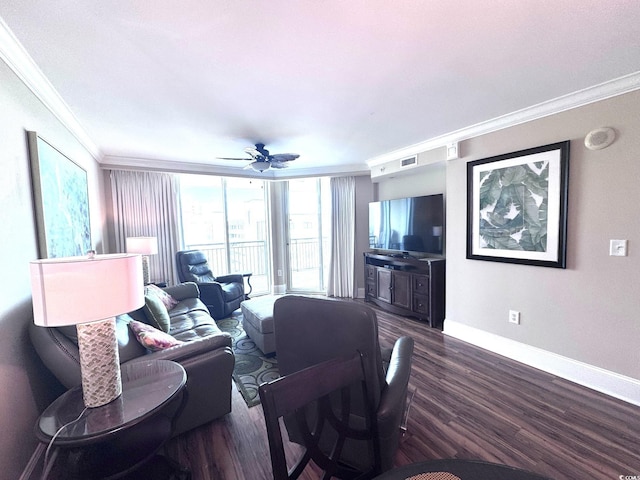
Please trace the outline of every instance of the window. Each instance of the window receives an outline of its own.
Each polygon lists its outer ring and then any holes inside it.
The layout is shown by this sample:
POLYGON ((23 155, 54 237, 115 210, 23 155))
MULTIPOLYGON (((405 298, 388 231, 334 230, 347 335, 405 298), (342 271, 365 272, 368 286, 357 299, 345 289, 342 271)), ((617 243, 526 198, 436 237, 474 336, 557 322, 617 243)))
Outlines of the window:
POLYGON ((229 178, 201 175, 181 175, 180 180, 183 240, 186 249, 198 249, 203 251, 207 257, 213 273, 217 276, 229 273, 252 272, 251 283, 254 293, 268 293, 270 289, 268 233, 266 192, 267 184, 261 180, 240 178, 229 178))
POLYGON ((292 291, 317 292, 325 292, 327 288, 327 276, 330 252, 330 229, 331 201, 329 187, 329 178, 306 178, 288 181, 287 198, 286 204, 288 221, 288 281, 287 290, 292 291))

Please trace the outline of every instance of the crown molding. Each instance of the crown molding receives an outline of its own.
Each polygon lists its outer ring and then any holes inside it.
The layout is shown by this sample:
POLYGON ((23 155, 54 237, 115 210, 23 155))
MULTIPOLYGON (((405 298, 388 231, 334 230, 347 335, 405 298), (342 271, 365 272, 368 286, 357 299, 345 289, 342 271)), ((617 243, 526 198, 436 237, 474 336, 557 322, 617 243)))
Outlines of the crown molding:
POLYGON ((639 71, 547 101, 510 113, 409 146, 374 157, 367 161, 368 167, 374 167, 388 162, 445 146, 450 143, 457 142, 497 131, 589 104, 640 89, 640 71, 639 71))
POLYGON ((263 172, 257 172, 251 169, 192 162, 165 159, 163 160, 126 156, 106 155, 101 160, 100 167, 104 170, 139 170, 178 173, 215 175, 233 177, 256 178, 264 180, 279 180, 308 177, 327 176, 359 176, 370 175, 370 169, 365 165, 343 165, 328 167, 272 169, 271 168, 263 172))
POLYGON ((101 159, 101 152, 97 146, 86 133, 66 103, 10 29, 1 17, 0 20, 0 57, 25 85, 97 161, 101 159))

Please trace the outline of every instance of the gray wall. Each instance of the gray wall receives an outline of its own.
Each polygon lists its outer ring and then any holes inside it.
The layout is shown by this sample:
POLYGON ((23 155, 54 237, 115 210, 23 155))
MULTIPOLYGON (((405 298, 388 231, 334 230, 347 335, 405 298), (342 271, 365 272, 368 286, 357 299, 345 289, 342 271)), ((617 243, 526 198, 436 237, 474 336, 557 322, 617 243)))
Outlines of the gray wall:
POLYGON ((640 91, 628 94, 463 142, 464 159, 449 162, 447 168, 447 307, 446 318, 636 379, 640 379, 640 323, 638 319, 640 267, 640 190, 637 185, 640 174, 640 91), (568 266, 567 270, 471 260, 465 260, 466 212, 466 162, 499 154, 560 141, 571 139, 568 227, 568 266), (583 139, 590 130, 608 125, 618 130, 618 138, 611 147, 599 151, 590 151, 584 147, 583 139), (629 239, 629 257, 609 257, 609 239, 629 239), (509 309, 522 311, 521 325, 508 324, 507 319, 509 309))
POLYGON ((29 261, 37 258, 37 244, 31 193, 29 162, 25 130, 34 130, 88 171, 90 190, 92 237, 94 244, 101 248, 104 219, 101 214, 102 182, 95 162, 70 134, 4 64, 0 61, 0 163, 2 170, 0 177, 0 223, 2 231, 0 238, 0 255, 3 274, 0 278, 0 405, 0 478, 18 478, 30 456, 36 443, 33 430, 37 416, 60 392, 59 387, 40 363, 29 342, 26 327, 32 320, 31 293, 29 271, 29 261))
POLYGON ((640 92, 634 92, 462 142, 460 148, 464 158, 446 162, 446 175, 442 175, 437 164, 405 177, 382 180, 377 187, 377 195, 381 199, 433 193, 441 181, 446 182, 446 240, 447 280, 446 318, 500 336, 636 379, 640 379, 640 322, 638 318, 640 272, 640 190, 637 186, 640 170, 640 92), (470 161, 560 141, 571 140, 568 228, 568 268, 564 270, 466 259, 466 163, 470 161), (584 137, 590 130, 609 125, 617 130, 618 138, 611 147, 599 151, 588 151, 583 144, 584 137), (608 257, 609 239, 629 239, 629 257, 608 257), (521 325, 508 324, 507 318, 510 308, 521 312, 521 325))
POLYGON ((442 156, 439 156, 441 161, 420 168, 416 170, 410 170, 402 175, 394 178, 386 179, 376 185, 377 192, 375 201, 416 196, 444 193, 446 203, 446 170, 447 166, 444 160, 444 151, 442 151, 442 156))

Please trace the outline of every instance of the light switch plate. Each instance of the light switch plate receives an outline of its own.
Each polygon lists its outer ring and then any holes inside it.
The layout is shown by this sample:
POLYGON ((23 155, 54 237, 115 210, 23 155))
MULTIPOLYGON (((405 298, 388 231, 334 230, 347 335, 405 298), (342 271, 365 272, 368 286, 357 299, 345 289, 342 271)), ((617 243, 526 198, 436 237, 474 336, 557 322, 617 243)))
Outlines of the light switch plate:
POLYGON ((610 242, 610 253, 609 251, 610 256, 627 256, 627 240, 616 240, 612 239, 610 242))

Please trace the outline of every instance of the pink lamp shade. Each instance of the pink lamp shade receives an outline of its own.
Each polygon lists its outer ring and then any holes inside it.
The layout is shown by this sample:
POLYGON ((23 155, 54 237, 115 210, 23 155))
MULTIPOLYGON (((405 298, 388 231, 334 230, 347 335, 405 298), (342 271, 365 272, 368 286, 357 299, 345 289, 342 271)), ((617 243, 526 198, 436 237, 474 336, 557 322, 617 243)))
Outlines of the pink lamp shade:
POLYGON ((158 246, 157 237, 126 237, 126 249, 127 253, 130 253, 146 255, 153 255, 158 253, 158 246))
POLYGON ((142 283, 141 256, 125 254, 112 254, 83 257, 67 257, 32 261, 30 265, 33 300, 34 324, 46 327, 77 325, 84 404, 88 407, 99 407, 116 399, 122 392, 117 339, 114 316, 135 310, 144 304, 144 294, 142 283))
POLYGON ((90 257, 71 257, 37 260, 31 262, 31 271, 34 317, 35 324, 48 327, 80 324, 111 317, 137 309, 144 304, 144 292, 142 286, 141 256, 137 255, 121 254, 109 254, 90 257))

